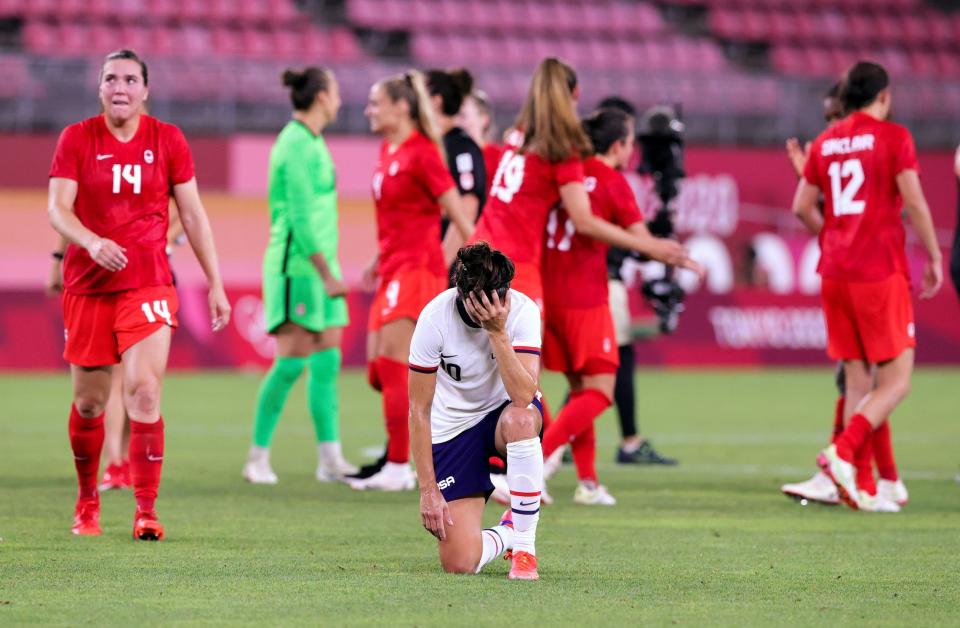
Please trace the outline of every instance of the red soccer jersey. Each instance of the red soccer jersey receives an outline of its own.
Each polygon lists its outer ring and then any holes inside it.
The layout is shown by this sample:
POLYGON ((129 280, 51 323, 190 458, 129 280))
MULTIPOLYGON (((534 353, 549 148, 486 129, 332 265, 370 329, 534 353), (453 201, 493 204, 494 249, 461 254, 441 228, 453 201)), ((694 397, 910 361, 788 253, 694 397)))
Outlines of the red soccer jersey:
POLYGON ((503 146, 491 143, 486 145, 482 148, 482 152, 484 159, 486 178, 486 187, 487 197, 489 197, 489 193, 492 188, 493 182, 493 177, 495 173, 501 157, 504 150, 503 146))
POLYGON ((819 237, 821 256, 818 269, 822 277, 851 282, 869 282, 882 280, 896 273, 909 277, 905 248, 905 232, 901 216, 902 203, 896 181, 896 176, 907 169, 919 170, 915 146, 909 131, 902 126, 856 112, 826 130, 814 141, 804 173, 807 182, 819 188, 824 196, 824 224, 819 237))
MULTIPOLYGON (((546 246, 543 259, 544 300, 547 308, 592 308, 608 302, 607 274, 607 245, 599 240, 576 233, 572 222, 561 205, 550 211, 546 229, 546 246)), ((589 194, 591 207, 594 214, 626 229, 643 219, 632 189, 623 175, 596 158, 590 158, 584 162, 584 184, 589 194)))
POLYGON ((548 213, 560 200, 559 188, 565 184, 583 180, 583 164, 579 157, 573 156, 562 162, 553 163, 534 153, 519 154, 508 146, 504 152, 497 169, 488 201, 477 225, 472 241, 486 240, 493 247, 500 250, 516 263, 529 263, 540 265, 548 213))
POLYGON ((445 274, 440 238, 440 223, 441 211, 437 198, 456 185, 436 145, 416 130, 412 135, 391 153, 388 142, 383 143, 373 179, 373 193, 376 209, 379 251, 379 273, 381 277, 391 277, 400 269, 426 267, 438 274, 445 274))
POLYGON ((167 234, 172 186, 190 181, 194 176, 194 165, 186 139, 176 126, 142 114, 137 132, 129 142, 122 142, 112 135, 102 115, 70 125, 61 133, 48 176, 75 180, 79 186, 73 208, 81 223, 100 237, 112 240, 124 248, 128 263, 123 270, 112 272, 96 264, 82 248, 72 245, 67 248, 63 266, 65 291, 76 294, 108 293, 171 283, 172 278, 166 254, 167 234))

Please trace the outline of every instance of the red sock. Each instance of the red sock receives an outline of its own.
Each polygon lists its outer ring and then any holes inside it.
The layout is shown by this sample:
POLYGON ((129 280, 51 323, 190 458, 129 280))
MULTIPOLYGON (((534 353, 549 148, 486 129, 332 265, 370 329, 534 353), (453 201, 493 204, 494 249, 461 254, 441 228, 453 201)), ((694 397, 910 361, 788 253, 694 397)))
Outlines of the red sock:
POLYGON ((836 438, 835 443, 839 456, 844 460, 851 463, 855 461, 856 454, 870 437, 873 431, 873 427, 866 418, 862 414, 858 413, 852 416, 847 426, 841 434, 836 438))
POLYGON ((79 492, 79 497, 85 499, 97 497, 98 493, 97 488, 98 474, 104 436, 104 412, 96 417, 89 419, 82 418, 75 405, 72 405, 68 425, 68 432, 78 478, 79 492))
POLYGON ((835 413, 833 431, 831 438, 831 442, 835 442, 844 429, 843 415, 844 416, 845 397, 842 395, 838 397, 835 408, 835 413))
POLYGON ((137 510, 141 512, 150 512, 154 511, 160 481, 164 451, 164 425, 162 417, 153 423, 145 423, 130 419, 130 440, 129 444, 130 470, 137 510))
POLYGON ((857 451, 855 456, 856 478, 856 482, 859 489, 871 495, 876 495, 876 482, 873 471, 873 448, 871 444, 871 439, 867 438, 862 447, 857 451))
POLYGON ((587 389, 571 395, 569 400, 550 427, 544 434, 542 445, 544 457, 548 456, 561 446, 567 444, 577 436, 592 426, 593 422, 612 402, 602 393, 594 389, 587 389))
POLYGON ((542 428, 544 435, 553 422, 551 414, 545 397, 541 392, 541 398, 540 398, 542 409, 542 428))
POLYGON ((590 427, 575 437, 571 444, 572 456, 577 472, 578 479, 581 481, 590 481, 597 482, 596 462, 596 443, 595 426, 591 423, 590 427))
POLYGON ((377 369, 382 387, 382 399, 386 430, 388 435, 387 461, 394 463, 406 463, 409 459, 409 438, 408 415, 409 410, 408 387, 408 365, 400 362, 380 356, 377 360, 377 369))
POLYGON ((382 392, 382 384, 380 380, 377 364, 378 361, 375 359, 368 362, 367 371, 368 382, 371 387, 378 392, 382 392))
POLYGON ((893 452, 892 439, 888 420, 884 420, 878 428, 873 432, 872 443, 873 453, 880 479, 896 482, 899 478, 893 452))

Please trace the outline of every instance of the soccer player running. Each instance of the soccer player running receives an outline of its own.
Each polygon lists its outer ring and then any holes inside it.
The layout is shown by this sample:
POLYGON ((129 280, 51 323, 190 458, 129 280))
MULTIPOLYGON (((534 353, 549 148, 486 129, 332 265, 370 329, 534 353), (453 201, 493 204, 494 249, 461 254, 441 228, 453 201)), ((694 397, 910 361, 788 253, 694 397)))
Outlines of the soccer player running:
POLYGON ((855 462, 863 447, 909 392, 916 343, 905 248, 905 233, 900 216, 901 201, 929 257, 923 271, 921 299, 933 296, 943 283, 942 256, 936 240, 932 218, 920 184, 914 142, 908 130, 887 120, 892 102, 888 74, 882 66, 860 61, 847 72, 841 94, 848 117, 824 131, 814 142, 793 203, 793 211, 810 230, 819 234, 821 257, 818 269, 822 278, 822 298, 828 336, 828 355, 844 362, 847 422, 844 430, 818 458, 818 464, 837 486, 841 500, 858 510, 865 501, 857 488, 855 462), (818 211, 817 201, 821 191, 824 197, 824 213, 818 211))
POLYGON ((510 287, 515 267, 506 256, 481 242, 459 250, 455 267, 455 287, 440 294, 424 308, 415 329, 409 355, 412 444, 420 488, 420 504, 423 527, 438 539, 441 568, 451 573, 475 573, 506 550, 512 550, 509 579, 538 580, 535 540, 540 508, 543 464, 539 433, 542 421, 538 389, 540 342, 540 313, 534 302, 510 287), (488 473, 488 458, 497 454, 506 456, 511 505, 497 526, 483 530, 481 523, 485 501, 493 490, 488 473))
MULTIPOLYGON (((559 448, 570 442, 579 482, 573 498, 574 502, 587 505, 614 505, 617 501, 597 480, 594 420, 611 404, 619 361, 613 321, 608 301, 607 266, 607 247, 603 242, 578 234, 562 204, 550 211, 546 229, 546 245, 543 262, 545 314, 543 357, 546 368, 564 373, 570 386, 570 398, 543 436, 543 453, 548 458, 559 448)), ((593 214, 625 229, 639 240, 637 250, 651 258, 702 272, 700 265, 686 257, 680 244, 671 240, 652 237, 644 223, 632 189, 619 171, 629 163, 634 151, 634 119, 620 109, 604 108, 587 117, 582 124, 597 154, 584 161, 584 184, 593 214)))
POLYGON ((334 164, 321 133, 335 119, 341 103, 337 80, 331 70, 312 66, 301 71, 285 70, 282 83, 289 89, 294 114, 279 135, 270 154, 269 199, 271 218, 270 240, 263 260, 263 296, 267 332, 277 338, 277 355, 260 388, 257 400, 252 444, 242 474, 251 483, 274 484, 278 481, 269 461, 269 446, 290 390, 306 368, 307 398, 318 446, 317 481, 336 481, 358 470, 343 459, 339 437, 339 402, 337 385, 341 364, 342 328, 348 324, 346 290, 337 256, 338 240, 336 177, 334 164))
POLYGON ((381 392, 388 442, 384 467, 369 477, 350 480, 352 488, 394 491, 413 490, 415 479, 409 464, 408 391, 407 360, 415 323, 424 306, 448 286, 447 271, 458 247, 451 239, 461 242, 472 233, 473 225, 461 206, 461 199, 441 154, 440 137, 423 77, 418 71, 412 71, 380 81, 372 87, 365 113, 370 122, 371 130, 384 138, 372 185, 377 221, 378 256, 364 274, 367 286, 378 285, 368 320, 368 379, 373 388, 381 392), (441 207, 453 224, 441 246, 440 229, 441 207))
MULTIPOLYGON (((466 69, 458 68, 447 71, 441 70, 431 70, 426 73, 426 80, 439 130, 442 134, 444 150, 448 166, 461 196, 463 210, 470 221, 475 223, 481 212, 487 196, 487 175, 483 154, 477 143, 457 123, 456 119, 473 87, 473 78, 466 69)), ((441 239, 445 236, 450 223, 449 217, 444 216, 441 221, 441 239)))
POLYGON ((60 136, 50 171, 48 212, 52 226, 70 242, 63 264, 64 280, 65 358, 71 365, 73 396, 68 429, 79 485, 72 532, 82 535, 100 535, 97 475, 104 437, 103 416, 114 366, 119 363, 123 372, 123 404, 131 423, 130 460, 136 507, 133 530, 135 540, 160 540, 165 534, 154 510, 164 453, 164 424, 160 412, 160 393, 178 306, 165 248, 171 195, 176 202, 184 229, 209 283, 208 303, 213 331, 220 331, 230 320, 230 307, 221 282, 211 228, 198 192, 190 150, 180 129, 145 114, 149 80, 146 64, 130 49, 107 54, 98 77, 101 114, 67 127, 60 136))
MULTIPOLYGON (((882 511, 896 511, 908 501, 909 497, 907 490, 899 476, 893 452, 892 437, 888 421, 884 421, 879 429, 875 430, 869 442, 861 451, 857 461, 857 483, 860 491, 867 494, 861 504, 861 508, 882 511), (873 473, 874 461, 878 469, 879 480, 875 480, 873 473)), ((829 504, 839 504, 839 496, 835 485, 825 473, 818 471, 813 477, 803 482, 783 484, 781 491, 789 497, 829 504)), ((823 101, 823 114, 828 128, 845 117, 846 113, 841 97, 842 82, 837 82, 825 93, 823 101)), ((845 412, 845 397, 844 370, 842 361, 837 364, 836 383, 839 395, 835 405, 833 430, 831 440, 836 438, 844 430, 845 412)), ((803 148, 795 137, 786 141, 787 156, 798 178, 802 180, 811 145, 809 141, 803 148)), ((822 211, 822 195, 817 199, 822 211)))

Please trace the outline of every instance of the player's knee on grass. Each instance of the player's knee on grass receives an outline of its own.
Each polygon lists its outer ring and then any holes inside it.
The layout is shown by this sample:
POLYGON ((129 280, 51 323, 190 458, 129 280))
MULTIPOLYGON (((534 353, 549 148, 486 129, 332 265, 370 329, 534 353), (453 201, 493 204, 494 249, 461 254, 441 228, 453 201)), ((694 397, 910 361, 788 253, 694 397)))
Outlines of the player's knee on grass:
POLYGON ((456 557, 446 558, 441 557, 441 566, 446 573, 457 574, 473 574, 476 572, 478 560, 470 561, 462 557, 456 557))
POLYGON ((539 415, 537 410, 530 408, 520 408, 510 405, 503 412, 500 418, 501 428, 504 439, 506 443, 538 437, 539 429, 538 421, 539 415))
POLYGON ((128 415, 133 419, 143 422, 151 422, 157 420, 159 416, 160 392, 160 382, 152 378, 133 381, 125 390, 125 404, 128 415))

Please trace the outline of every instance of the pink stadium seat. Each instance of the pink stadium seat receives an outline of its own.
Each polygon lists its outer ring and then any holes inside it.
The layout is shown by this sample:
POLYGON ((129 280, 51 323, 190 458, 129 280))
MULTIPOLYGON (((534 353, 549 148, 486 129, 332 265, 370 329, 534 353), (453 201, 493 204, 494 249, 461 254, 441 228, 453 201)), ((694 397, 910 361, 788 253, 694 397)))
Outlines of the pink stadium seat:
POLYGON ((15 14, 21 14, 28 18, 51 17, 55 17, 57 10, 57 0, 32 0, 28 2, 21 2, 14 5, 15 14))
POLYGON ((52 53, 58 44, 58 29, 46 22, 41 20, 34 19, 26 22, 23 28, 23 39, 25 50, 36 53, 52 53))
POLYGON ((317 28, 309 28, 304 30, 302 40, 302 48, 298 56, 302 63, 323 65, 328 63, 332 56, 331 46, 327 32, 317 28))
POLYGON ((335 27, 329 31, 330 39, 334 56, 338 60, 342 62, 349 63, 361 61, 365 59, 366 55, 353 33, 349 29, 342 27, 335 27))
POLYGON ((230 57, 238 55, 242 50, 242 45, 240 39, 240 35, 235 29, 224 26, 213 28, 213 39, 212 37, 214 51, 221 56, 230 57))
POLYGON ((266 58, 272 55, 272 40, 268 32, 259 28, 253 27, 248 27, 240 31, 240 51, 242 56, 253 59, 257 59, 266 58))
POLYGON ((268 15, 272 24, 277 25, 294 25, 301 21, 304 17, 297 9, 292 0, 268 0, 269 4, 268 15))

